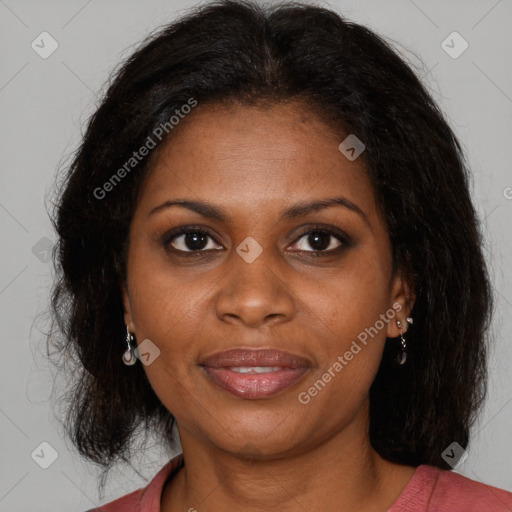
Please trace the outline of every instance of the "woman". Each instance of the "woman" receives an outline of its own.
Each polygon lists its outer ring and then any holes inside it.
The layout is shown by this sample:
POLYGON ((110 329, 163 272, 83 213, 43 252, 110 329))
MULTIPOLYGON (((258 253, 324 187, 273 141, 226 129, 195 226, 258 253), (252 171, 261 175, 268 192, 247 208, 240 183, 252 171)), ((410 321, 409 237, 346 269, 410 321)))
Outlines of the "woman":
POLYGON ((221 1, 204 6, 149 38, 119 70, 92 119, 63 184, 54 221, 60 242, 53 305, 57 325, 65 335, 59 343, 55 331, 50 339, 77 364, 67 431, 82 455, 108 469, 131 456, 131 443, 140 430, 157 433, 167 456, 175 452, 172 426, 177 426, 182 452, 165 465, 148 485, 97 509, 104 512, 251 511, 511 511, 512 494, 448 471, 462 461, 469 442, 469 431, 483 400, 486 386, 486 330, 490 321, 491 293, 475 211, 468 190, 468 174, 460 146, 439 110, 412 71, 383 40, 364 27, 346 21, 330 10, 301 4, 285 4, 266 9, 247 2, 221 1))

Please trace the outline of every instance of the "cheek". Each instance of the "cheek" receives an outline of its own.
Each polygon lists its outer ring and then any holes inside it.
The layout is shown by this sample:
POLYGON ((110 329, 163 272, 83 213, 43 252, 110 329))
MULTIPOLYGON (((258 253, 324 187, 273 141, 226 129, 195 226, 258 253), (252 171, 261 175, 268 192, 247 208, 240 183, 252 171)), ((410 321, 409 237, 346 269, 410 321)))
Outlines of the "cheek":
POLYGON ((197 347, 193 341, 199 338, 198 330, 202 327, 197 315, 200 304, 200 295, 194 287, 180 282, 180 278, 170 278, 168 274, 157 272, 153 269, 132 280, 133 288, 136 292, 133 307, 137 332, 137 341, 149 338, 160 350, 159 358, 143 368, 152 388, 160 400, 171 413, 176 415, 176 411, 189 411, 191 403, 197 402, 197 397, 193 391, 194 387, 191 383, 191 373, 197 357, 197 347))
POLYGON ((368 393, 379 367, 382 358, 386 337, 386 323, 381 319, 381 315, 385 315, 388 307, 385 280, 379 283, 369 275, 339 280, 310 291, 313 320, 319 319, 311 333, 317 337, 317 351, 319 366, 315 374, 299 391, 299 400, 310 413, 313 423, 319 422, 318 429, 336 429, 340 422, 346 423, 356 414, 367 399, 368 393), (336 411, 336 414, 324 415, 325 410, 336 411))
POLYGON ((149 248, 147 243, 140 243, 134 246, 130 254, 129 267, 131 299, 134 319, 137 328, 145 337, 154 338, 166 346, 168 340, 180 340, 179 336, 173 335, 175 330, 190 329, 192 325, 197 325, 196 321, 191 319, 195 315, 202 296, 211 286, 208 282, 208 273, 203 274, 203 278, 195 278, 189 269, 182 271, 174 269, 166 257, 164 250, 149 248))
POLYGON ((303 297, 308 297, 309 315, 313 326, 310 333, 316 336, 319 343, 317 351, 320 366, 313 382, 319 383, 312 389, 304 389, 315 403, 317 407, 336 407, 346 415, 357 409, 365 398, 379 367, 386 339, 387 322, 393 321, 394 311, 390 311, 390 295, 388 269, 373 260, 370 255, 364 258, 359 255, 344 267, 321 281, 305 288, 303 297))
POLYGON ((339 340, 338 346, 339 350, 363 333, 375 326, 379 332, 377 338, 385 338, 386 331, 383 327, 380 315, 385 315, 390 306, 389 278, 385 269, 381 269, 378 265, 372 265, 366 260, 359 258, 360 263, 353 264, 307 287, 303 295, 307 301, 311 314, 321 320, 325 330, 332 336, 339 340))
POLYGON ((163 266, 155 254, 135 246, 129 260, 130 292, 132 315, 136 328, 137 344, 148 338, 161 350, 158 358, 144 369, 153 388, 164 404, 170 409, 173 404, 168 404, 169 396, 173 400, 186 395, 186 384, 190 367, 195 364, 197 346, 194 343, 204 318, 200 311, 204 293, 209 287, 204 280, 192 281, 185 272, 171 272, 169 264, 163 266))

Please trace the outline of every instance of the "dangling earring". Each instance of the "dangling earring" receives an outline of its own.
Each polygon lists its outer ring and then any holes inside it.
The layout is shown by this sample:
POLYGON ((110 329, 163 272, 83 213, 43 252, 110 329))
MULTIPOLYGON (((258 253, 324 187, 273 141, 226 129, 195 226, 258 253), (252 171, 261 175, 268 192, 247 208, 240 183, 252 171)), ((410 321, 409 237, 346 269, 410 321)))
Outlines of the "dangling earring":
MULTIPOLYGON (((406 341, 403 332, 401 328, 401 322, 397 319, 397 327, 399 328, 400 334, 401 347, 399 351, 395 354, 394 361, 397 365, 402 366, 406 363, 407 359, 406 341)), ((408 317, 407 320, 408 323, 412 324, 412 318, 408 317)))
POLYGON ((131 341, 133 341, 133 335, 130 333, 128 325, 127 327, 127 331, 126 340, 127 348, 123 354, 122 359, 125 365, 130 366, 135 364, 137 360, 137 359, 132 349, 131 345, 131 341))

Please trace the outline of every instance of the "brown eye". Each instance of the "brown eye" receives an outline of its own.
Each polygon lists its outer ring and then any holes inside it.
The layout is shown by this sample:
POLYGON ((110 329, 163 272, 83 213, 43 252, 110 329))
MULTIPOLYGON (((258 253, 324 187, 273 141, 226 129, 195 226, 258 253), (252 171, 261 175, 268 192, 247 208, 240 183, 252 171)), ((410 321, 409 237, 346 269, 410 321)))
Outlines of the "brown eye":
POLYGON ((304 232, 298 237, 291 248, 295 250, 317 256, 322 255, 328 255, 337 253, 341 250, 351 247, 353 244, 349 236, 342 231, 335 230, 322 227, 317 227, 304 232))
POLYGON ((333 250, 341 246, 342 244, 333 234, 323 231, 312 231, 309 233, 302 236, 297 244, 298 250, 308 251, 307 246, 311 247, 313 251, 324 251, 333 250))
POLYGON ((218 246, 212 236, 206 231, 198 229, 192 229, 184 229, 167 236, 164 242, 164 246, 170 246, 175 252, 201 252, 209 250, 217 250, 222 249, 222 246, 218 246))

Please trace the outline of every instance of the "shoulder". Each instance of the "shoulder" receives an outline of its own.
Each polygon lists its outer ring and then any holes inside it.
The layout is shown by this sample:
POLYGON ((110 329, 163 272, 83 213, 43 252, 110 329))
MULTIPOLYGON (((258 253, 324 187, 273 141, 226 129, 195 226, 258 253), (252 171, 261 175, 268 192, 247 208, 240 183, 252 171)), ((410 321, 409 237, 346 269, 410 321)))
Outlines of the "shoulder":
POLYGON ((419 465, 412 478, 388 512, 512 512, 512 493, 474 480, 454 472, 440 469, 430 465, 419 465))
POLYGON ((173 476, 184 463, 182 454, 179 454, 164 465, 148 484, 147 486, 136 490, 117 499, 86 512, 159 512, 161 495, 166 481, 173 476))
POLYGON ((123 496, 115 500, 101 506, 97 508, 90 510, 86 512, 131 512, 140 511, 140 506, 142 495, 144 488, 141 488, 129 494, 123 496))
POLYGON ((437 475, 437 481, 433 493, 430 505, 432 509, 440 512, 449 511, 464 510, 464 512, 480 512, 484 510, 490 512, 508 512, 512 511, 512 493, 502 489, 476 481, 454 472, 434 468, 437 475))

